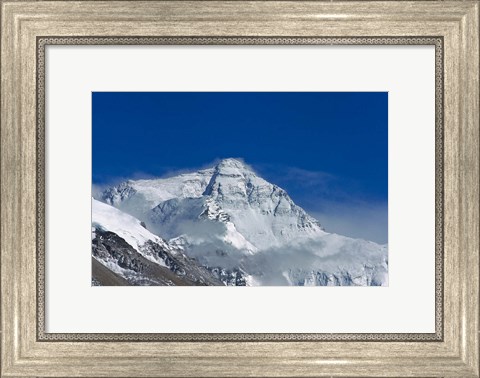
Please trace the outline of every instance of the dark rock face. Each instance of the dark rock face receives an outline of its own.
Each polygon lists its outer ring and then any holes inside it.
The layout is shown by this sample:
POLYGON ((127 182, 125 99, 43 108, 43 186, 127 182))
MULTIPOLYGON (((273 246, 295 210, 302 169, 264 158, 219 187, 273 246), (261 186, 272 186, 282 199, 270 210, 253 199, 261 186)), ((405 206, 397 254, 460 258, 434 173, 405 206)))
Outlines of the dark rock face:
MULTIPOLYGON (((116 277, 121 278, 130 285, 150 285, 167 286, 224 285, 218 280, 205 269, 199 266, 192 260, 179 253, 178 256, 174 256, 160 245, 150 241, 143 246, 149 253, 156 255, 163 259, 167 268, 146 258, 138 252, 123 239, 113 232, 96 229, 95 237, 92 241, 92 256, 102 267, 95 266, 98 273, 102 268, 109 269, 101 261, 118 267, 119 272, 110 271, 116 277)), ((94 284, 102 285, 102 280, 93 274, 94 284)), ((108 277, 112 279, 104 279, 103 282, 109 282, 114 284, 121 281, 108 277)))
POLYGON ((120 237, 113 232, 96 230, 96 236, 92 243, 92 252, 94 257, 98 257, 105 260, 111 258, 116 261, 116 262, 119 267, 139 273, 142 273, 148 265, 145 262, 146 259, 142 256, 120 237))

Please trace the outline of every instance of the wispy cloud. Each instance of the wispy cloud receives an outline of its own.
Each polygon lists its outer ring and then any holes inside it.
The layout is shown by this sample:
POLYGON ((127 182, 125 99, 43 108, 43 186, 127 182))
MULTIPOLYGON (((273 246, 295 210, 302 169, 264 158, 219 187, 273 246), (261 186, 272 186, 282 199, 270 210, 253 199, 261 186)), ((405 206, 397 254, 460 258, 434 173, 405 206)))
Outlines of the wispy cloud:
POLYGON ((300 168, 294 167, 285 167, 282 171, 281 181, 286 182, 294 183, 303 185, 304 187, 315 188, 321 188, 325 189, 335 180, 335 176, 329 173, 320 171, 312 171, 300 168))
POLYGON ((337 179, 335 175, 322 171, 314 171, 296 167, 268 164, 259 164, 254 166, 254 170, 260 175, 271 182, 285 188, 288 191, 294 191, 297 189, 313 191, 317 193, 325 193, 331 191, 336 184, 337 179))
POLYGON ((353 201, 348 203, 330 202, 324 203, 320 211, 311 210, 310 214, 320 221, 326 231, 340 234, 356 238, 360 238, 376 242, 380 244, 388 243, 388 203, 381 203, 358 201, 353 201))

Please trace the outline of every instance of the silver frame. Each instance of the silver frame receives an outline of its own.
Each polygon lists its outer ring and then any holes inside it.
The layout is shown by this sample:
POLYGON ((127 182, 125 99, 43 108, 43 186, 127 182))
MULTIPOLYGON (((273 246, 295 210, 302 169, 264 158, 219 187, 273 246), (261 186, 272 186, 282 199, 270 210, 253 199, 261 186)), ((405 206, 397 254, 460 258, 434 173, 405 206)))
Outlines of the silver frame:
POLYGON ((109 37, 37 37, 37 44, 37 218, 37 341, 127 341, 134 342, 157 341, 441 341, 443 337, 443 143, 443 38, 425 37, 307 37, 295 38, 273 37, 109 37), (360 45, 364 46, 407 45, 435 45, 435 201, 435 333, 430 333, 246 333, 66 333, 45 333, 45 162, 45 48, 49 45, 204 45, 360 45))
POLYGON ((480 377, 480 326, 479 322, 480 266, 480 178, 479 0, 304 1, 202 1, 124 0, 69 1, 0 0, 1 17, 0 186, 0 377, 68 377, 279 376, 480 377), (330 38, 332 43, 357 39, 359 45, 377 40, 426 38, 433 42, 442 40, 443 84, 437 80, 436 85, 443 95, 442 104, 437 101, 436 118, 443 123, 443 150, 440 155, 437 148, 437 167, 441 163, 443 189, 435 211, 442 216, 442 238, 435 241, 441 245, 442 281, 443 290, 441 319, 431 340, 381 340, 370 334, 347 340, 324 339, 308 340, 305 336, 264 340, 251 339, 249 335, 239 335, 237 340, 226 339, 164 340, 140 340, 126 335, 124 339, 66 339, 61 335, 41 335, 43 327, 37 314, 43 282, 37 280, 40 261, 37 252, 43 248, 37 230, 44 230, 37 211, 43 204, 37 185, 43 180, 39 154, 37 118, 43 98, 39 97, 37 81, 37 56, 39 43, 61 39, 77 41, 99 38, 116 44, 136 38, 155 39, 160 36, 182 42, 208 43, 210 37, 227 44, 242 40, 249 44, 257 38, 272 44, 330 38))

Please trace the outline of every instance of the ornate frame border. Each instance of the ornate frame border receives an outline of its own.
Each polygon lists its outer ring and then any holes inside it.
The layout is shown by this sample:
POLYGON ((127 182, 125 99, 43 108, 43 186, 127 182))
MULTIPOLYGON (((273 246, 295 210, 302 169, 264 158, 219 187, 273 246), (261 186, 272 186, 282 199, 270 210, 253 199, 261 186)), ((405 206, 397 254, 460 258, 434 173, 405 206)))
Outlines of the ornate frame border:
POLYGON ((37 341, 70 341, 74 342, 91 341, 111 342, 115 341, 144 342, 169 341, 173 342, 210 341, 235 342, 242 341, 403 341, 443 341, 444 331, 444 261, 443 257, 444 235, 444 97, 444 37, 95 37, 91 37, 37 37, 36 51, 37 117, 36 149, 37 153, 36 211, 37 261, 37 331, 37 341), (382 333, 374 334, 352 333, 233 333, 229 334, 215 333, 208 334, 160 333, 45 333, 45 326, 45 50, 47 45, 435 45, 435 51, 435 333, 382 333))

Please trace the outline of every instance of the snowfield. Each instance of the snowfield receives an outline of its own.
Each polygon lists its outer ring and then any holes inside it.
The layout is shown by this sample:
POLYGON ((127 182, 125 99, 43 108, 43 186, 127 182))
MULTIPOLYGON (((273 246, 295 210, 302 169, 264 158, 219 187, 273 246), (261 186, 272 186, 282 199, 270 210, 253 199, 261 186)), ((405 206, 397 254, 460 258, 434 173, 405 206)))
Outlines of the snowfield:
MULTIPOLYGON (((237 159, 224 159, 215 167, 164 179, 142 180, 130 180, 105 190, 98 200, 93 200, 92 227, 112 231, 141 253, 146 242, 153 241, 172 253, 183 253, 211 272, 214 277, 227 285, 259 286, 263 285, 352 286, 388 285, 388 247, 367 241, 325 232, 320 223, 295 204, 286 191, 258 176, 251 167, 237 159)), ((163 264, 158 256, 150 255, 148 259, 163 264)))

